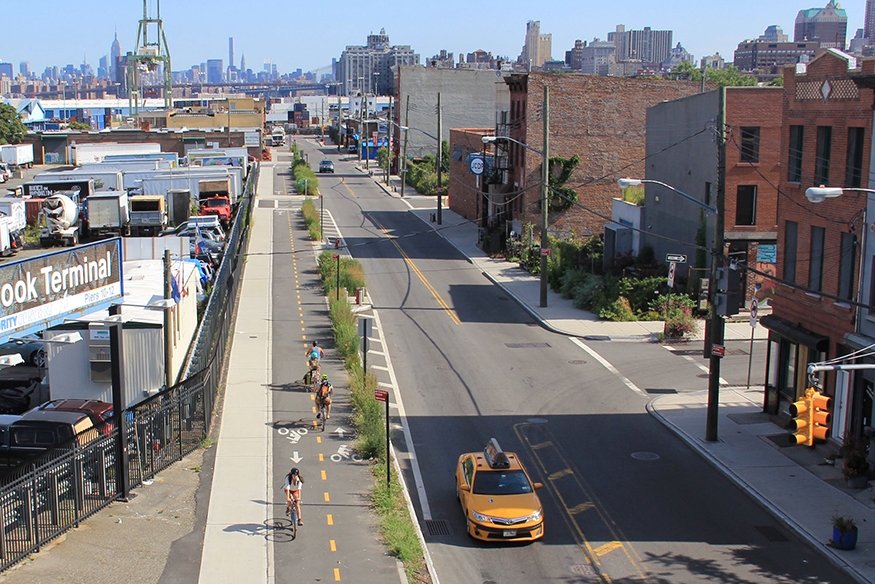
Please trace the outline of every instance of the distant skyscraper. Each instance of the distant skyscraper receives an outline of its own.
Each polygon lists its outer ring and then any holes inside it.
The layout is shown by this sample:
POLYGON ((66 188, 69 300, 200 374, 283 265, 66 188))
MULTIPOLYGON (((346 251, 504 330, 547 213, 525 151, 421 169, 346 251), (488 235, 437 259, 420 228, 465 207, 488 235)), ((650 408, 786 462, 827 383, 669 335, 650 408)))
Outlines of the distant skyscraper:
POLYGON ((525 42, 519 60, 520 64, 526 67, 541 67, 545 61, 552 59, 552 34, 540 34, 540 21, 528 21, 526 27, 526 33, 525 42))
POLYGON ((233 37, 229 37, 229 59, 228 64, 229 62, 229 68, 233 68, 235 63, 234 54, 234 41, 233 37))
POLYGON ((221 84, 224 80, 224 64, 222 59, 208 59, 206 64, 207 76, 207 84, 221 84))
POLYGON ((122 75, 119 70, 120 65, 119 60, 122 54, 122 48, 118 39, 117 32, 116 30, 114 40, 111 45, 109 66, 110 64, 110 78, 115 82, 121 82, 122 75))
POLYGON ((409 45, 391 45, 385 29, 381 29, 379 34, 368 34, 366 46, 346 46, 336 67, 337 81, 343 84, 343 95, 351 95, 359 92, 366 93, 376 93, 384 95, 392 92, 395 86, 392 71, 392 67, 406 65, 419 65, 420 55, 415 53, 409 45))
POLYGON ((14 78, 13 77, 13 67, 12 63, 0 62, 0 76, 5 76, 10 79, 14 78))
POLYGON ((847 24, 846 10, 838 8, 834 0, 830 0, 823 9, 813 8, 799 11, 795 21, 794 42, 813 41, 819 41, 821 47, 834 48, 844 50, 846 46, 847 24))
POLYGON ((608 41, 614 42, 616 49, 616 61, 633 61, 640 60, 643 64, 658 67, 664 61, 671 56, 673 42, 672 38, 673 32, 669 30, 662 31, 652 30, 648 26, 641 30, 626 31, 624 25, 617 25, 615 32, 608 34, 608 41))
POLYGON ((30 80, 32 74, 31 74, 29 62, 25 61, 21 61, 19 67, 21 75, 30 80))
POLYGON ((870 39, 870 44, 875 32, 875 1, 871 0, 867 0, 864 21, 864 37, 870 39))
POLYGON ((246 71, 246 66, 245 53, 241 54, 241 59, 240 70, 244 72, 246 71))
POLYGON ((770 25, 765 30, 762 36, 758 40, 766 41, 775 43, 780 42, 788 42, 788 35, 784 34, 782 28, 778 25, 770 25))

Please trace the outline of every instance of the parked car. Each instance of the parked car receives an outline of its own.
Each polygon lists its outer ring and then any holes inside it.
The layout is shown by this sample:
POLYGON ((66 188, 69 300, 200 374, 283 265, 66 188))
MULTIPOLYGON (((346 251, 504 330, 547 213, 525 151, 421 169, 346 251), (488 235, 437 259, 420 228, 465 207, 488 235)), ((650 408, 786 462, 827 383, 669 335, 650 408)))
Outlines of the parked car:
POLYGON ((40 340, 19 340, 9 341, 0 345, 0 355, 9 355, 17 353, 20 354, 25 364, 37 367, 45 367, 46 361, 46 356, 44 343, 40 340))
POLYGON ((323 159, 319 164, 318 169, 319 173, 335 173, 335 168, 333 162, 329 159, 323 159))
MULTIPOLYGON (((110 433, 113 428, 112 421, 113 415, 113 404, 97 400, 75 399, 57 399, 45 403, 30 411, 45 411, 74 412, 87 414, 91 420, 93 426, 103 434, 110 433)), ((2 416, 0 416, 0 430, 2 430, 2 416)))
POLYGON ((7 466, 16 466, 26 459, 39 455, 49 450, 63 446, 77 447, 85 445, 99 436, 88 414, 79 412, 45 411, 35 409, 26 413, 9 427, 9 446, 5 462, 7 466))
POLYGON ((207 226, 200 224, 196 226, 189 222, 184 222, 172 229, 161 232, 159 236, 195 237, 199 233, 205 239, 220 243, 225 242, 225 233, 217 219, 215 225, 211 224, 207 226))

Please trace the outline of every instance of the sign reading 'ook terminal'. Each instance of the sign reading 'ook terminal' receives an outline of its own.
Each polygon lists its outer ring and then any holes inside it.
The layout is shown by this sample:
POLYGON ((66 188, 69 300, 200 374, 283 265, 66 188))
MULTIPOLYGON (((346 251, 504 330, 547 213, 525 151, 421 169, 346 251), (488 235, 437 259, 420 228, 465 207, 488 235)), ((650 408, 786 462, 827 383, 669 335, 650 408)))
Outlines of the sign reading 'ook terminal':
POLYGON ((112 301, 122 297, 122 263, 120 239, 107 240, 65 251, 52 253, 0 266, 0 339, 28 333, 36 328, 43 328, 61 323, 65 318, 74 318, 83 314, 106 306, 112 301))

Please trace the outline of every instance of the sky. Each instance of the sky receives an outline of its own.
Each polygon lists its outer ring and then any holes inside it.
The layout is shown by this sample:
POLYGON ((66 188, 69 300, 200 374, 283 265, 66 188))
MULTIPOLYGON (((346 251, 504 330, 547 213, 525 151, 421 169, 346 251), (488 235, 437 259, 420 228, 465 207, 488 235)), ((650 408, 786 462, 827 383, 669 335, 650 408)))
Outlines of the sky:
MULTIPOLYGON (((696 0, 675 0, 671 3, 636 0, 584 3, 577 0, 554 0, 545 4, 519 0, 473 3, 467 0, 444 0, 433 6, 417 3, 365 3, 342 0, 301 4, 280 0, 260 0, 256 4, 226 0, 162 0, 159 8, 174 70, 184 70, 213 58, 228 60, 228 37, 234 37, 236 67, 245 53, 247 68, 260 71, 266 58, 272 60, 280 73, 324 69, 349 45, 366 45, 367 35, 385 29, 392 45, 410 45, 421 57, 421 63, 444 49, 457 56, 479 49, 516 60, 524 43, 527 20, 540 20, 541 33, 551 33, 553 58, 561 60, 577 39, 591 41, 596 37, 603 39, 621 23, 629 30, 673 30, 673 44, 680 43, 698 59, 718 52, 729 61, 739 42, 760 36, 768 25, 780 25, 792 41, 794 21, 800 9, 823 7, 827 0, 703 2, 696 0)), ((11 62, 17 75, 20 61, 29 61, 31 70, 40 75, 47 66, 90 63, 96 72, 99 57, 108 54, 116 30, 124 53, 133 49, 144 0, 7 0, 3 2, 0 42, 0 62, 11 62), (23 34, 9 34, 10 30, 29 31, 23 34)), ((858 0, 844 7, 848 17, 848 40, 863 26, 865 0, 858 0)), ((146 0, 150 17, 157 16, 157 0, 146 0)))

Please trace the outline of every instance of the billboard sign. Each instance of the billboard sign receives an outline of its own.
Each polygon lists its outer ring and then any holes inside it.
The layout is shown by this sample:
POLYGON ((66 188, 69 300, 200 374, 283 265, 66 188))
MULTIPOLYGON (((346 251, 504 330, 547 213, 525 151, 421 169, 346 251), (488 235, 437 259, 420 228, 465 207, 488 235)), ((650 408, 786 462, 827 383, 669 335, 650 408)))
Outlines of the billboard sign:
POLYGON ((60 252, 51 253, 0 266, 0 340, 12 336, 22 336, 108 306, 112 301, 123 297, 122 261, 120 239, 114 238, 60 252))

